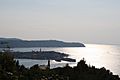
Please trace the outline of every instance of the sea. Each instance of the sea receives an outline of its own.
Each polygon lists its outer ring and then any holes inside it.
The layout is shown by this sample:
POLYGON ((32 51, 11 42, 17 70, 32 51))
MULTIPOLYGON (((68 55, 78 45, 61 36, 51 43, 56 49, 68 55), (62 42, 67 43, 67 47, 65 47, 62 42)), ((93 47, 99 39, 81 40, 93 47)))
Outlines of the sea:
MULTIPOLYGON (((104 67, 112 72, 113 72, 114 75, 119 75, 120 77, 120 45, 110 45, 94 44, 85 44, 86 47, 53 47, 55 48, 51 47, 40 47, 24 48, 12 48, 12 50, 17 51, 25 51, 23 52, 30 51, 39 51, 41 49, 43 51, 55 51, 65 53, 70 55, 69 57, 77 60, 75 61, 77 62, 67 62, 65 61, 57 62, 53 60, 50 61, 51 67, 52 68, 58 67, 62 67, 66 65, 67 64, 68 64, 72 67, 76 66, 79 61, 84 58, 85 59, 87 64, 91 66, 95 66, 96 68, 100 68, 104 67)), ((22 66, 22 64, 26 66, 26 67, 30 67, 36 64, 43 65, 47 65, 47 60, 40 60, 24 59, 17 59, 22 66)))

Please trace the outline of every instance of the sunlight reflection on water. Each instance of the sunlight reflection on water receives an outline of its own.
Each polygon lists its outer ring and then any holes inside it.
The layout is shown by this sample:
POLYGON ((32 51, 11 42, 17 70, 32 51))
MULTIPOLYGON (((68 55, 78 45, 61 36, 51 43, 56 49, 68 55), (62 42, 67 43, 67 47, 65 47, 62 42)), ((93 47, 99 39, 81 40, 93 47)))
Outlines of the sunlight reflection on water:
MULTIPOLYGON (((76 66, 76 63, 81 60, 82 58, 86 58, 85 59, 87 63, 88 64, 93 65, 98 68, 104 67, 111 70, 114 74, 116 74, 120 75, 119 66, 120 68, 120 46, 118 45, 104 45, 90 44, 86 44, 86 47, 78 47, 62 48, 42 48, 42 50, 49 51, 53 50, 54 51, 63 52, 71 55, 68 57, 74 58, 78 61, 75 63, 65 62, 66 61, 59 62, 51 61, 51 63, 52 67, 65 66, 66 63, 69 63, 70 66, 76 66)), ((21 64, 22 64, 28 67, 29 66, 31 66, 35 64, 47 64, 47 61, 35 60, 21 59, 23 60, 19 59, 20 63, 21 64)), ((41 48, 14 48, 15 51, 29 51, 36 50, 36 51, 40 49, 41 48)))

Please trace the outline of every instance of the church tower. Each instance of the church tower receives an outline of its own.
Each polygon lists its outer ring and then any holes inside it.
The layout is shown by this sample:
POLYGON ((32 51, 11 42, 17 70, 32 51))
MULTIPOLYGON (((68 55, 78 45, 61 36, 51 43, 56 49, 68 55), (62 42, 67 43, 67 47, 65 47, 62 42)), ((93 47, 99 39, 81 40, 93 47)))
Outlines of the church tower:
POLYGON ((48 67, 50 70, 50 60, 48 60, 48 67))

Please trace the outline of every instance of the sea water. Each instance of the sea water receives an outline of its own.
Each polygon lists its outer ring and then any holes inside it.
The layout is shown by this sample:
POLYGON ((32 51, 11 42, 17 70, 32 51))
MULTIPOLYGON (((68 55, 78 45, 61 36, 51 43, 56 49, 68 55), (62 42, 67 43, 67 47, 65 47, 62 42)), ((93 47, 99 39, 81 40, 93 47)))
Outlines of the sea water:
MULTIPOLYGON (((85 44, 86 47, 63 47, 57 48, 59 47, 55 48, 56 47, 52 48, 52 47, 47 48, 43 47, 45 48, 40 47, 26 48, 13 48, 14 51, 22 51, 27 52, 25 51, 30 51, 34 50, 35 51, 39 51, 40 49, 44 51, 53 51, 62 52, 70 55, 69 57, 76 59, 76 60, 77 62, 68 62, 63 61, 61 62, 57 62, 53 60, 51 62, 51 68, 57 67, 61 67, 66 65, 68 63, 71 67, 76 66, 79 61, 83 58, 85 59, 87 64, 92 66, 92 65, 96 67, 97 68, 105 67, 105 68, 110 70, 114 74, 120 75, 120 68, 119 70, 120 66, 120 45, 106 45, 90 44, 85 44)), ((30 67, 36 64, 43 65, 47 65, 47 60, 40 60, 24 59, 18 59, 21 65, 22 64, 26 66, 26 67, 30 67)))

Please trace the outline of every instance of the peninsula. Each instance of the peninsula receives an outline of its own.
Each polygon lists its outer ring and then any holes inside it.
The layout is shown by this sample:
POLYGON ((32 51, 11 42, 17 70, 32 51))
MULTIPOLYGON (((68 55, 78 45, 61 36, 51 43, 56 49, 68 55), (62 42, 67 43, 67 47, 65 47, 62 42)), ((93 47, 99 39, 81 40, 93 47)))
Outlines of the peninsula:
POLYGON ((76 62, 76 59, 68 58, 69 55, 64 53, 57 52, 53 51, 33 51, 31 52, 12 52, 10 53, 14 55, 13 56, 17 59, 30 59, 43 60, 53 60, 61 62, 61 60, 71 62, 76 62))
POLYGON ((0 48, 5 48, 6 46, 7 45, 8 45, 12 48, 17 48, 32 47, 85 47, 85 45, 81 43, 73 42, 66 42, 55 40, 25 40, 14 38, 0 38, 0 48))

